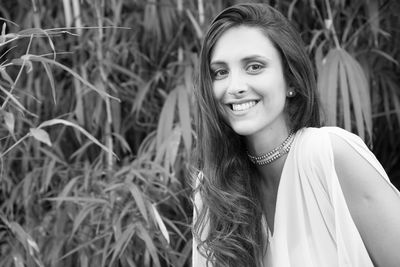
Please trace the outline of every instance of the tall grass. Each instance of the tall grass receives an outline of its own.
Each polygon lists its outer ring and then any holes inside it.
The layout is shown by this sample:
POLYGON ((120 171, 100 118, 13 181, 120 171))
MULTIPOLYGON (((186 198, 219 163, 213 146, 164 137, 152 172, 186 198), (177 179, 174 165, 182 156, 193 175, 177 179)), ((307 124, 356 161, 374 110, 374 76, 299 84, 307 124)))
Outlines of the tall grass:
MULTIPOLYGON (((66 0, 60 1, 40 0, 24 1, 2 1, 0 8, 0 120, 0 266, 190 266, 191 238, 190 228, 191 218, 190 189, 187 172, 188 162, 195 139, 192 126, 193 108, 192 89, 201 39, 209 19, 233 1, 169 0, 147 0, 139 1, 117 0, 66 0)), ((399 40, 397 30, 399 4, 394 1, 294 1, 269 1, 287 15, 301 31, 317 68, 320 92, 326 108, 326 122, 357 132, 373 145, 374 150, 395 182, 400 180, 397 151, 400 145, 398 136, 400 118, 398 78, 399 40)))

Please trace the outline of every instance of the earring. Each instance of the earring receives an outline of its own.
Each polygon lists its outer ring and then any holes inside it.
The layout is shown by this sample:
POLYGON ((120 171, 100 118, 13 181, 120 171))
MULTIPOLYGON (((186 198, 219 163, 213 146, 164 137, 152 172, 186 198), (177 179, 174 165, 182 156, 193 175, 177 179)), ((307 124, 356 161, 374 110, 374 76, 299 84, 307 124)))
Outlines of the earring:
POLYGON ((286 96, 290 98, 295 96, 296 94, 297 93, 293 90, 289 90, 286 95, 288 95, 286 96))

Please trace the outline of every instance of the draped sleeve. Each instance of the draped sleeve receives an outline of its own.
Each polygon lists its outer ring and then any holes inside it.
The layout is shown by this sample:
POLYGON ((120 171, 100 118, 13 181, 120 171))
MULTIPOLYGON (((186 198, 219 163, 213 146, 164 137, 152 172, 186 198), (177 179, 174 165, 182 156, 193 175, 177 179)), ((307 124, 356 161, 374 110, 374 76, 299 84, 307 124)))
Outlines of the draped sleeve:
POLYGON ((390 182, 382 166, 360 138, 352 133, 336 127, 325 127, 321 128, 304 128, 297 133, 291 150, 288 155, 283 169, 278 191, 274 224, 274 232, 269 240, 269 253, 268 266, 290 267, 301 266, 330 266, 374 267, 372 262, 351 215, 343 194, 335 168, 331 137, 334 135, 344 140, 362 157, 377 170, 383 180, 389 184, 392 189, 399 193, 390 182))

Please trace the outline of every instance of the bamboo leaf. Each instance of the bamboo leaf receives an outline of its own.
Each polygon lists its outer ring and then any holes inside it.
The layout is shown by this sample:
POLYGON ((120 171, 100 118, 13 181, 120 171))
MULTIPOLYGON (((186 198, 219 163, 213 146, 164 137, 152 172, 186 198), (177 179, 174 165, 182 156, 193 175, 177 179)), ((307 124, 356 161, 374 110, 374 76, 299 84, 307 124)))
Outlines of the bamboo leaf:
POLYGON ((361 138, 365 140, 365 129, 371 138, 372 132, 372 123, 371 104, 369 94, 369 87, 363 71, 361 67, 355 59, 345 51, 343 49, 341 55, 345 68, 349 83, 349 90, 351 95, 356 122, 358 132, 361 138), (366 130, 364 124, 365 122, 366 130))
POLYGON ((23 186, 22 185, 22 190, 23 202, 25 207, 28 207, 31 199, 32 189, 32 187, 34 187, 34 182, 32 181, 36 181, 37 175, 37 173, 33 171, 27 173, 24 178, 22 182, 23 186), (32 177, 35 175, 36 173, 36 177, 32 177), (33 183, 33 186, 32 185, 33 183))
POLYGON ((142 191, 141 193, 139 189, 134 183, 130 183, 127 185, 142 215, 148 224, 149 223, 145 201, 143 198, 142 191))
POLYGON ((109 235, 109 236, 105 238, 105 246, 104 244, 103 249, 102 258, 101 267, 105 267, 106 265, 106 260, 108 259, 107 255, 108 257, 108 252, 110 248, 110 244, 113 237, 111 236, 113 235, 109 235))
MULTIPOLYGON (((21 110, 26 112, 32 115, 32 113, 31 113, 27 110, 26 109, 10 92, 0 85, 0 90, 10 98, 21 110)), ((35 117, 37 117, 36 115, 35 117)))
POLYGON ((97 203, 93 203, 84 207, 75 217, 73 223, 73 228, 69 238, 72 238, 75 234, 75 233, 79 227, 88 215, 89 213, 94 211, 98 204, 97 203))
POLYGON ((55 60, 56 55, 55 51, 55 47, 50 35, 47 31, 40 28, 31 28, 29 29, 25 29, 18 32, 18 35, 21 36, 28 36, 32 38, 32 36, 36 36, 40 37, 44 36, 46 37, 53 52, 54 58, 55 60))
POLYGON ((180 87, 178 91, 178 109, 181 127, 183 140, 189 156, 192 146, 192 130, 191 126, 190 109, 188 94, 184 87, 180 87))
POLYGON ((127 141, 123 136, 119 134, 114 132, 113 135, 116 139, 117 140, 118 140, 121 145, 122 150, 126 152, 132 153, 132 151, 130 147, 128 142, 127 141))
POLYGON ((325 41, 322 41, 318 46, 315 53, 315 65, 317 69, 317 73, 320 74, 322 73, 322 69, 324 61, 323 60, 323 55, 322 50, 325 43, 325 41))
POLYGON ((133 223, 129 224, 127 228, 116 242, 114 249, 112 258, 110 264, 112 266, 116 258, 123 253, 126 247, 129 243, 136 231, 136 224, 131 224, 133 223))
POLYGON ((326 57, 325 62, 322 67, 322 70, 318 78, 318 87, 320 91, 321 95, 321 99, 323 106, 326 110, 327 114, 327 125, 336 125, 337 103, 337 91, 338 83, 337 85, 338 75, 338 70, 339 58, 337 49, 332 49, 326 57))
POLYGON ((184 265, 187 261, 191 254, 192 250, 192 244, 193 240, 192 239, 187 242, 186 241, 185 247, 181 251, 180 255, 181 254, 178 261, 174 267, 183 267, 184 265))
POLYGON ((48 164, 46 168, 45 181, 43 187, 43 191, 47 190, 50 184, 52 178, 54 174, 55 173, 56 173, 55 169, 56 159, 52 158, 54 159, 51 159, 49 164, 48 164))
POLYGON ((380 22, 379 9, 379 5, 378 0, 366 0, 365 3, 366 8, 368 15, 368 22, 370 26, 374 39, 375 46, 378 46, 378 34, 380 30, 380 22))
MULTIPOLYGON (((324 30, 314 30, 313 32, 313 36, 311 40, 309 45, 308 46, 310 51, 315 47, 316 43, 316 42, 319 38, 324 32, 324 30)), ((323 46, 325 42, 323 41, 318 45, 317 50, 321 51, 322 47, 323 46)))
POLYGON ((165 163, 170 165, 165 165, 166 169, 167 168, 175 163, 178 151, 181 138, 182 134, 182 131, 180 127, 176 126, 166 141, 162 145, 165 149, 165 163))
POLYGON ((22 67, 20 68, 26 67, 26 73, 30 73, 33 69, 33 65, 29 57, 29 55, 22 55, 21 58, 14 59, 10 62, 14 65, 18 65, 22 67))
POLYGON ((175 115, 175 111, 177 98, 177 90, 176 88, 170 92, 162 108, 158 124, 157 131, 157 147, 161 146, 162 142, 167 139, 171 132, 173 128, 173 123, 175 115))
POLYGON ((399 95, 395 92, 398 92, 398 85, 392 80, 387 80, 388 87, 391 93, 394 107, 397 112, 396 111, 397 117, 397 119, 400 126, 400 104, 399 95))
POLYGON ((139 87, 139 91, 135 98, 135 99, 132 106, 131 112, 137 112, 141 110, 145 97, 151 89, 152 81, 148 81, 147 83, 142 86, 139 87))
POLYGON ((52 119, 41 123, 37 128, 39 129, 45 127, 54 125, 58 124, 62 124, 68 126, 70 126, 76 129, 83 134, 88 138, 94 143, 104 150, 108 153, 112 153, 116 158, 118 158, 113 151, 111 151, 105 146, 98 141, 95 137, 90 134, 84 129, 80 126, 74 123, 61 119, 52 119))
POLYGON ((364 127, 364 123, 362 113, 361 99, 359 93, 359 86, 356 82, 355 79, 355 75, 357 75, 357 70, 353 68, 349 62, 347 57, 344 57, 344 65, 346 69, 346 73, 349 81, 349 89, 352 101, 356 122, 357 127, 357 131, 361 138, 364 139, 365 131, 364 127))
MULTIPOLYGON (((35 253, 40 253, 40 252, 39 248, 35 240, 25 231, 21 225, 15 222, 7 222, 7 225, 12 232, 14 233, 17 238, 17 239, 25 248, 34 259, 36 259, 35 253)), ((37 262, 39 266, 43 265, 39 262, 37 262)))
POLYGON ((2 78, 8 82, 11 87, 14 83, 13 79, 11 78, 7 72, 5 67, 1 66, 0 67, 0 73, 2 78))
POLYGON ((52 146, 52 144, 50 140, 50 138, 48 134, 45 130, 37 128, 30 128, 30 135, 32 136, 37 140, 48 145, 48 146, 52 146))
POLYGON ((59 200, 57 200, 57 209, 59 209, 63 201, 62 199, 63 199, 68 196, 75 185, 79 177, 74 177, 65 185, 62 191, 58 194, 59 200))
POLYGON ((120 102, 112 101, 110 104, 112 119, 112 124, 115 135, 121 132, 121 106, 120 102))
POLYGON ((17 267, 25 267, 23 258, 22 258, 21 254, 17 252, 13 252, 13 258, 14 266, 17 267))
POLYGON ((0 36, 0 44, 4 43, 6 40, 6 38, 4 37, 6 34, 6 25, 7 25, 4 21, 2 28, 0 36))
POLYGON ((393 126, 392 126, 390 117, 391 117, 390 107, 390 103, 389 99, 388 90, 385 90, 385 85, 382 81, 381 84, 380 83, 382 89, 381 92, 383 100, 383 107, 386 119, 388 123, 388 126, 391 131, 393 130, 393 126))
POLYGON ((347 76, 345 72, 345 67, 344 67, 342 62, 341 61, 339 65, 340 79, 340 85, 342 100, 343 113, 344 123, 344 127, 349 131, 351 131, 351 115, 350 111, 351 109, 349 97, 349 92, 348 85, 347 76))
POLYGON ((156 204, 153 204, 151 205, 154 216, 157 223, 162 234, 169 244, 170 242, 169 234, 167 229, 155 205, 156 204))
POLYGON ((371 49, 371 52, 373 52, 381 56, 391 62, 397 65, 398 67, 399 63, 394 57, 387 53, 381 50, 377 49, 371 49))
POLYGON ((54 60, 46 58, 41 56, 34 55, 28 54, 30 55, 25 55, 23 56, 32 61, 48 63, 48 64, 52 64, 66 71, 72 75, 75 78, 92 90, 96 92, 103 97, 108 97, 117 101, 120 101, 120 99, 110 95, 107 93, 98 89, 93 85, 84 79, 77 73, 71 69, 64 65, 54 60))
MULTIPOLYGON (((95 243, 100 240, 104 238, 111 237, 111 235, 108 231, 107 233, 100 235, 96 236, 92 239, 86 242, 80 244, 73 249, 69 251, 65 254, 62 256, 57 258, 56 260, 58 261, 63 259, 87 247, 92 245, 93 247, 95 243)), ((60 242, 54 245, 59 246, 60 242)), ((63 248, 61 247, 59 250, 60 250, 63 248)))
POLYGON ((27 238, 27 243, 29 248, 29 252, 32 257, 33 255, 34 257, 35 253, 39 253, 40 252, 39 247, 35 241, 34 242, 33 238, 28 235, 27 238))
POLYGON ((77 203, 75 204, 87 203, 98 204, 107 205, 110 203, 106 200, 101 198, 89 197, 80 197, 75 196, 71 197, 58 197, 46 198, 44 199, 51 201, 68 202, 77 203))
POLYGON ((200 40, 202 39, 203 33, 200 26, 189 9, 186 9, 186 13, 193 26, 193 28, 194 28, 198 38, 200 40))
POLYGON ((92 142, 90 141, 86 141, 88 142, 85 142, 81 145, 79 149, 78 149, 73 153, 71 154, 69 158, 72 159, 74 159, 75 158, 83 155, 85 150, 87 150, 92 144, 92 142))
POLYGON ((157 254, 157 250, 147 230, 140 224, 138 224, 138 236, 145 242, 147 250, 150 254, 154 262, 155 266, 161 267, 161 266, 158 255, 157 254))
POLYGON ((5 123, 7 129, 11 134, 14 137, 15 118, 13 114, 9 112, 5 112, 4 110, 3 114, 5 123))
MULTIPOLYGON (((164 217, 164 220, 163 220, 166 225, 167 225, 179 235, 183 242, 187 242, 187 238, 183 235, 185 234, 181 232, 177 226, 178 225, 175 225, 174 221, 169 220, 168 218, 164 217)), ((181 208, 180 211, 182 212, 181 208)), ((184 214, 183 212, 182 214, 184 214)))
POLYGON ((90 266, 88 264, 88 257, 84 251, 83 249, 81 252, 80 250, 79 256, 80 260, 79 263, 80 261, 80 266, 82 267, 86 267, 90 266))
POLYGON ((45 70, 49 80, 52 92, 52 93, 54 104, 56 104, 56 95, 54 79, 50 68, 48 64, 44 62, 41 62, 45 70))

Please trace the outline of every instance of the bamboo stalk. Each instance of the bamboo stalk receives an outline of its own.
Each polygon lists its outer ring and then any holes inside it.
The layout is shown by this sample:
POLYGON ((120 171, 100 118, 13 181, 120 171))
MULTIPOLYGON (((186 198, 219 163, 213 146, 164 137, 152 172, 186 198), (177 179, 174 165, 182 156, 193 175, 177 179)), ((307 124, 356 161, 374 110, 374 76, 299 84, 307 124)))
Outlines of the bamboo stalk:
POLYGON ((74 20, 77 33, 80 35, 82 34, 82 22, 80 8, 79 0, 72 0, 72 4, 74 16, 74 20))
MULTIPOLYGON (((102 44, 104 35, 103 31, 104 31, 102 19, 104 7, 104 1, 102 1, 101 6, 96 5, 96 11, 99 29, 98 27, 98 38, 97 53, 97 57, 99 64, 100 77, 101 81, 104 85, 104 90, 107 91, 107 76, 104 69, 103 64, 104 58, 102 48, 102 44)), ((112 132, 112 117, 110 105, 110 100, 107 96, 104 99, 106 107, 106 115, 105 134, 105 138, 106 146, 109 151, 113 151, 113 144, 111 132, 112 132)), ((106 153, 106 167, 109 172, 113 169, 113 161, 114 161, 112 153, 106 153)))
POLYGON ((199 21, 200 25, 203 25, 205 20, 204 11, 204 4, 203 0, 198 0, 198 7, 199 17, 199 21))
MULTIPOLYGON (((177 9, 180 16, 182 16, 183 7, 183 3, 182 0, 177 0, 177 9)), ((179 45, 178 50, 178 62, 180 62, 180 64, 183 60, 183 49, 181 45, 179 45)))
POLYGON ((70 0, 63 0, 63 8, 65 20, 65 25, 68 29, 72 24, 72 20, 71 9, 70 0))

